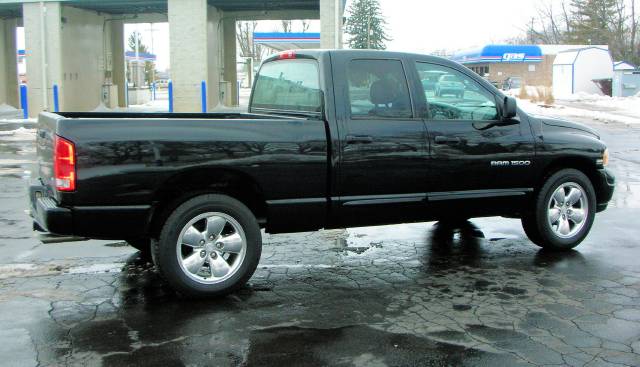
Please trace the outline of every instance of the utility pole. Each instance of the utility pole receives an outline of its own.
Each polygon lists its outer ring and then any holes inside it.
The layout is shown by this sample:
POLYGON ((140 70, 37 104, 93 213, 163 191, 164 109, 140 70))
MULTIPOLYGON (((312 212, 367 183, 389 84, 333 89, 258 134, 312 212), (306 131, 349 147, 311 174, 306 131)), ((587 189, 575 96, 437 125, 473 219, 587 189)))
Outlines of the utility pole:
POLYGON ((138 24, 136 24, 134 36, 135 40, 135 70, 136 74, 135 78, 136 88, 136 104, 140 104, 139 91, 141 86, 140 85, 140 76, 139 53, 139 39, 138 24))
POLYGON ((534 25, 535 19, 536 18, 532 17, 529 31, 529 42, 530 44, 534 44, 534 25))

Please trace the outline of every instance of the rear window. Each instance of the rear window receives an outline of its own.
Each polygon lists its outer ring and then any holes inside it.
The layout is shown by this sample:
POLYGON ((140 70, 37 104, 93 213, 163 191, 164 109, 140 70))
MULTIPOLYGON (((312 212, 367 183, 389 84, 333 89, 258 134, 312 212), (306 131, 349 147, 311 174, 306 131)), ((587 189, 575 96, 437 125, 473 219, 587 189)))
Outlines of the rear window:
POLYGON ((255 83, 251 107, 256 109, 277 110, 309 112, 321 112, 321 95, 319 85, 319 76, 318 65, 315 60, 303 59, 296 60, 284 60, 265 63, 261 68, 255 83))

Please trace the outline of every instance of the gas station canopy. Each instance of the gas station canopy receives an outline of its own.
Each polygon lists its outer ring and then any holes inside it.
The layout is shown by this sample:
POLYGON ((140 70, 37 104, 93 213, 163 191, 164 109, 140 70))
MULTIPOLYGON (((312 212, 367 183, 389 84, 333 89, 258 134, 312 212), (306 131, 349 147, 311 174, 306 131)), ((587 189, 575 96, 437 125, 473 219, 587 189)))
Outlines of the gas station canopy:
MULTIPOLYGON (((68 5, 89 10, 105 13, 116 14, 133 14, 156 13, 167 14, 167 0, 55 0, 58 2, 68 5)), ((287 10, 319 10, 319 0, 280 0, 276 1, 266 0, 208 0, 208 4, 224 11, 264 11, 287 10)), ((35 0, 0 0, 0 16, 5 17, 20 17, 22 10, 22 4, 30 2, 39 2, 35 0)))
POLYGON ((294 49, 314 49, 320 47, 320 33, 297 33, 291 32, 287 33, 279 32, 269 32, 263 33, 259 32, 255 32, 253 37, 254 43, 263 45, 274 50, 280 51, 294 49))

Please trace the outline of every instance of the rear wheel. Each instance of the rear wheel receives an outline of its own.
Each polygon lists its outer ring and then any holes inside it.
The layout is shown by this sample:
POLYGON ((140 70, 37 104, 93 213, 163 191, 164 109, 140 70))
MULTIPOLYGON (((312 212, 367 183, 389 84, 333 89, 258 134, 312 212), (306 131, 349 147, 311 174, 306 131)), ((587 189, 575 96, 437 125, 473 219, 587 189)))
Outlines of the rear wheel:
POLYGON ((159 240, 153 244, 154 260, 160 273, 176 291, 186 296, 193 297, 220 296, 232 292, 245 284, 255 271, 260 257, 262 244, 259 225, 251 211, 242 203, 230 197, 222 195, 202 195, 189 200, 182 204, 170 215, 162 229, 159 240))
POLYGON ((573 169, 564 169, 552 175, 545 183, 539 192, 535 200, 533 211, 523 216, 522 220, 523 228, 531 241, 544 248, 554 250, 567 250, 573 248, 582 242, 589 232, 595 218, 596 206, 595 192, 589 179, 580 171, 573 169))

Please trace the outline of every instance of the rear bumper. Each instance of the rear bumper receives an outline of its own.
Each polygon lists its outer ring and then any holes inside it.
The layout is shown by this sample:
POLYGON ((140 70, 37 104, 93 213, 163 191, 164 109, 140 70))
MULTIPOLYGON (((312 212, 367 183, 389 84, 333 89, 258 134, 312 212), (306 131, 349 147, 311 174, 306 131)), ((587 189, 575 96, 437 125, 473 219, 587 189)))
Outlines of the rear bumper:
POLYGON ((46 191, 45 187, 36 185, 30 185, 31 215, 34 220, 34 229, 40 231, 53 233, 59 235, 72 235, 73 227, 72 213, 70 209, 59 207, 53 198, 45 196, 46 191))
POLYGON ((148 234, 149 221, 153 208, 149 205, 121 206, 104 206, 60 207, 53 198, 45 196, 45 187, 37 185, 30 186, 31 214, 34 220, 34 229, 39 231, 61 236, 73 236, 100 239, 123 239, 143 237, 148 234))
POLYGON ((613 195, 615 187, 615 177, 609 170, 605 169, 598 170, 596 175, 597 181, 595 185, 597 201, 597 205, 596 207, 598 213, 606 209, 613 195))

